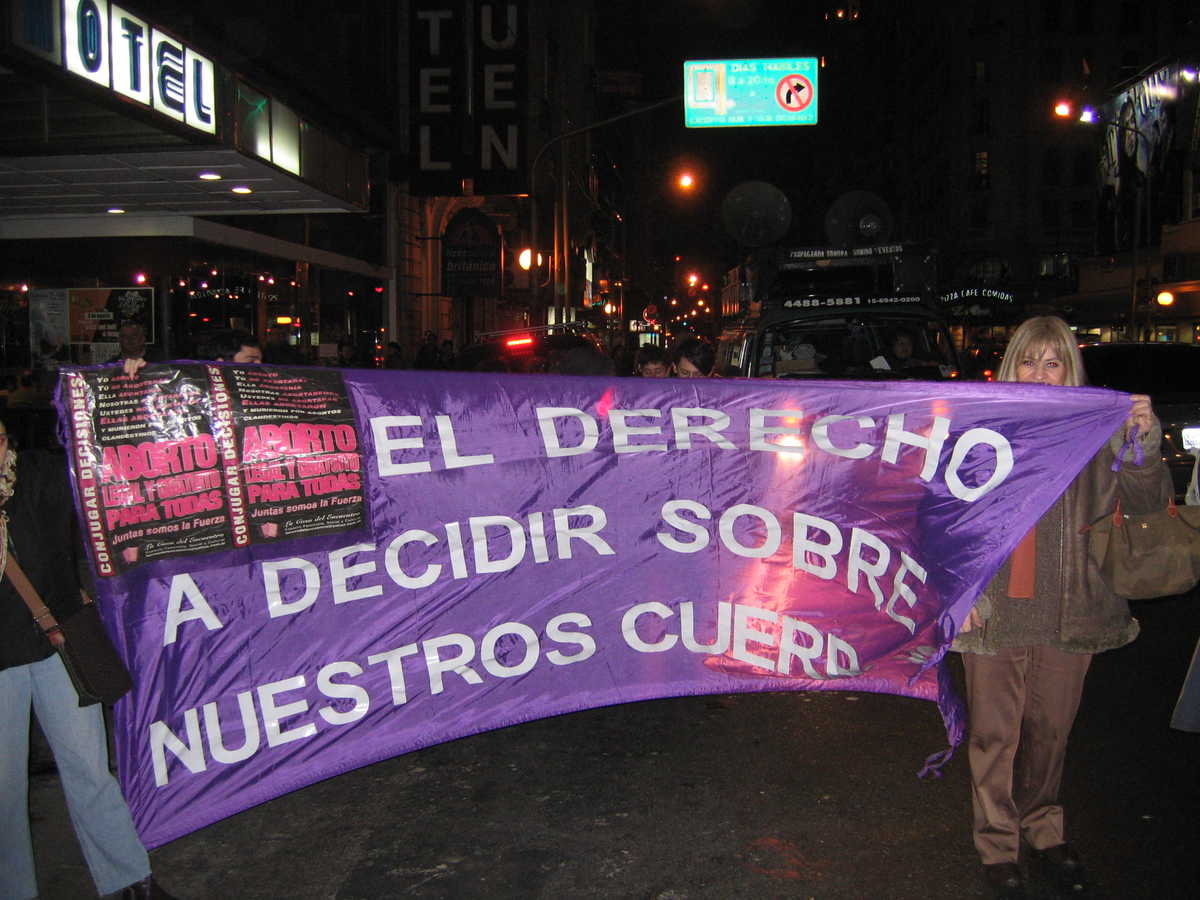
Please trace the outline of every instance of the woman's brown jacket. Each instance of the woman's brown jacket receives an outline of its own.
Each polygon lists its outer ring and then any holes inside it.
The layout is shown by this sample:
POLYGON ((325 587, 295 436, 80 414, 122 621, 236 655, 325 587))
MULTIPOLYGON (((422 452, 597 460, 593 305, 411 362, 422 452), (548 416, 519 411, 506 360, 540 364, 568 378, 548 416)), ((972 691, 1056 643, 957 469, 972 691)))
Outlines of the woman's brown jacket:
POLYGON ((1139 467, 1128 447, 1118 473, 1111 470, 1122 443, 1123 428, 1094 456, 1037 525, 1034 598, 1020 601, 1006 596, 1011 562, 1007 561, 975 603, 984 625, 958 635, 952 648, 963 652, 990 653, 1005 647, 1049 645, 1068 652, 1094 653, 1128 644, 1138 635, 1138 623, 1131 615, 1127 601, 1113 594, 1088 552, 1089 538, 1086 526, 1114 510, 1119 495, 1124 511, 1133 515, 1165 507, 1172 494, 1171 478, 1158 452, 1162 435, 1158 423, 1143 437, 1144 461, 1139 467))

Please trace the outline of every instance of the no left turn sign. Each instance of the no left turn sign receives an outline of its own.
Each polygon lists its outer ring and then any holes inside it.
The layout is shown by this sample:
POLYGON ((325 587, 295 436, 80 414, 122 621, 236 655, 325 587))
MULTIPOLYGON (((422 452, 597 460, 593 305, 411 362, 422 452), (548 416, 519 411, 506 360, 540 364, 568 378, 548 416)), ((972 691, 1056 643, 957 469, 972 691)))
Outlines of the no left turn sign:
POLYGON ((780 80, 776 87, 775 96, 780 107, 791 112, 801 112, 809 106, 815 94, 812 84, 806 76, 798 73, 793 73, 780 80))

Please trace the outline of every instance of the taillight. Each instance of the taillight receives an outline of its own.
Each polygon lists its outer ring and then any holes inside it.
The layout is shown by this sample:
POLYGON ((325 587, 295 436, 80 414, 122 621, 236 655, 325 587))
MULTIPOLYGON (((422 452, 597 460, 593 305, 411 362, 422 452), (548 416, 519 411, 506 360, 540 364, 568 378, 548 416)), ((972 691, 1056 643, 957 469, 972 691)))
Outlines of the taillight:
POLYGON ((533 338, 528 336, 507 339, 505 342, 505 347, 521 347, 533 345, 533 338))

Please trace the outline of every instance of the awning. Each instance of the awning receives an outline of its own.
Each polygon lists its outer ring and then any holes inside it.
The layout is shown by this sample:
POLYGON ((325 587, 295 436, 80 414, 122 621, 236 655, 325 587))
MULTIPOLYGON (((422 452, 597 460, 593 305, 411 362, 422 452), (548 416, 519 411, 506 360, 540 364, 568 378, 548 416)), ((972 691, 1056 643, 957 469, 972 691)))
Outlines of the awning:
POLYGON ((323 192, 273 166, 229 148, 215 146, 140 152, 42 156, 0 157, 0 218, 69 217, 106 214, 116 208, 129 215, 226 215, 245 214, 363 212, 353 204, 323 192), (204 180, 200 173, 218 174, 219 180, 204 180), (251 193, 234 193, 232 188, 248 188, 251 193))

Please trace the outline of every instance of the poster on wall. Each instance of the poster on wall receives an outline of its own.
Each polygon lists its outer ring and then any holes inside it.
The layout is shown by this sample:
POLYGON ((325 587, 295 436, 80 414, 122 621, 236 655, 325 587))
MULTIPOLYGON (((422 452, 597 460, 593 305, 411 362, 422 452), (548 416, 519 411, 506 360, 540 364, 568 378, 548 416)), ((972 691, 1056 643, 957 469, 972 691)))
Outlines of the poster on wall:
POLYGON ((0 368, 6 373, 27 369, 31 366, 28 292, 14 290, 0 290, 0 368))
POLYGON ((34 370, 55 371, 61 363, 100 364, 107 362, 119 353, 119 331, 124 324, 137 323, 144 329, 148 345, 156 342, 154 288, 137 286, 129 287, 71 288, 38 289, 29 291, 26 324, 30 357, 25 366, 34 370))
POLYGON ((83 364, 97 364, 106 362, 119 353, 118 335, 121 327, 128 323, 139 323, 145 331, 147 343, 154 343, 154 289, 146 287, 112 287, 106 288, 69 289, 68 296, 69 331, 73 361, 83 364))
POLYGON ((62 361, 70 361, 69 338, 68 291, 64 289, 41 289, 29 291, 29 321, 31 356, 31 369, 54 371, 62 361))
POLYGON ((1101 254, 1130 249, 1134 242, 1144 245, 1161 217, 1157 211, 1162 206, 1169 153, 1175 133, 1180 70, 1176 63, 1162 67, 1118 93, 1102 108, 1100 117, 1105 129, 1100 161, 1100 191, 1098 245, 1101 254))

